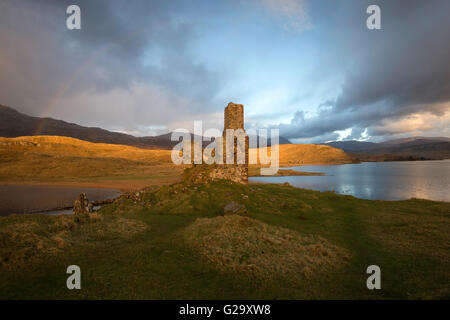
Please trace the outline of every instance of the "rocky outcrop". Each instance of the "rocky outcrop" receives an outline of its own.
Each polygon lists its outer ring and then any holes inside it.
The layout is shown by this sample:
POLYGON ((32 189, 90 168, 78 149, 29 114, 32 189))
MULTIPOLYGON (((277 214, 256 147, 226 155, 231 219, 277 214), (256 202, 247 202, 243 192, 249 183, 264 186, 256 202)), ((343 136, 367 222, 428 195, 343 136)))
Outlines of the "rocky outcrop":
POLYGON ((92 212, 93 210, 93 204, 89 202, 87 198, 85 193, 84 192, 80 194, 77 199, 74 203, 73 212, 75 214, 87 214, 92 212))
POLYGON ((228 202, 224 207, 224 215, 233 214, 245 214, 247 211, 245 205, 237 203, 238 202, 228 202))

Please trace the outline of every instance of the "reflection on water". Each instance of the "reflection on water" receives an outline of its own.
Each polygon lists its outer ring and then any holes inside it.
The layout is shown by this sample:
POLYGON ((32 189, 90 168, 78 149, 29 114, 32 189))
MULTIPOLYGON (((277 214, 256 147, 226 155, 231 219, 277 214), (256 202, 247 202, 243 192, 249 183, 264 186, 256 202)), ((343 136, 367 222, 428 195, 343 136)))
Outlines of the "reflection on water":
POLYGON ((58 215, 62 214, 66 215, 71 214, 73 213, 72 209, 65 209, 61 210, 47 211, 39 212, 35 213, 37 214, 54 215, 58 215))
MULTIPOLYGON (((40 186, 18 185, 0 185, 0 216, 15 213, 22 213, 48 210, 55 208, 60 208, 72 206, 74 202, 80 193, 85 192, 90 201, 102 200, 116 197, 120 195, 119 191, 111 189, 91 188, 60 186, 40 186)), ((49 212, 46 214, 64 214, 71 213, 71 210, 58 210, 49 212)))
POLYGON ((359 164, 303 166, 291 168, 297 170, 311 172, 324 172, 325 176, 255 177, 250 178, 250 182, 268 182, 277 183, 288 182, 294 186, 322 191, 333 190, 338 193, 352 195, 359 198, 386 200, 397 200, 408 199, 413 197, 433 200, 450 201, 450 160, 443 160, 439 161, 419 161, 397 162, 367 162, 359 164))
MULTIPOLYGON (((63 209, 61 210, 57 210, 47 211, 37 212, 36 214, 54 215, 67 214, 72 214, 73 212, 73 210, 71 209, 63 209)), ((94 211, 98 210, 103 206, 99 205, 98 206, 94 206, 93 209, 94 211)))

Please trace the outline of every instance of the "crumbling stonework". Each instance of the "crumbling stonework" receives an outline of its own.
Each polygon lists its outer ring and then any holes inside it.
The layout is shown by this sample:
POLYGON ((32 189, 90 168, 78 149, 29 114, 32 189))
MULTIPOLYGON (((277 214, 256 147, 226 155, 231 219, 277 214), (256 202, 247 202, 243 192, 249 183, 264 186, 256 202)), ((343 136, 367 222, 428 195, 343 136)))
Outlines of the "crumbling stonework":
POLYGON ((248 137, 245 133, 244 124, 244 109, 242 104, 235 104, 230 102, 225 109, 224 114, 223 146, 223 162, 225 163, 219 166, 211 173, 218 178, 227 179, 241 183, 248 183, 248 151, 249 141, 248 137), (241 129, 245 137, 245 141, 238 141, 239 137, 234 137, 232 144, 233 145, 232 150, 232 163, 227 162, 227 129, 237 130, 241 129), (244 163, 238 163, 238 157, 239 147, 244 148, 242 151, 244 155, 244 163))
POLYGON ((248 137, 245 133, 244 124, 243 105, 230 102, 225 109, 224 114, 224 125, 223 136, 223 156, 224 164, 231 164, 227 160, 227 130, 230 129, 234 130, 235 134, 233 145, 233 151, 232 164, 238 164, 238 148, 243 147, 242 153, 243 152, 245 156, 245 164, 248 168, 248 137), (241 132, 245 138, 245 141, 238 140, 241 132))
POLYGON ((224 179, 229 180, 240 183, 247 183, 248 178, 244 180, 243 176, 244 177, 248 177, 248 172, 243 165, 234 165, 212 164, 211 165, 205 164, 197 164, 190 168, 185 169, 184 174, 183 181, 193 183, 195 184, 200 183, 205 183, 213 180, 220 179, 224 179))
POLYGON ((93 204, 89 202, 89 200, 87 198, 85 192, 81 193, 77 199, 74 203, 73 212, 75 214, 87 214, 92 212, 93 210, 93 204))
POLYGON ((226 129, 244 129, 244 125, 243 106, 242 104, 235 104, 231 102, 230 102, 225 109, 224 114, 224 133, 226 129))
POLYGON ((249 144, 249 140, 244 128, 244 122, 243 105, 230 102, 225 109, 224 114, 224 128, 222 137, 223 153, 223 164, 205 165, 207 164, 196 165, 189 171, 187 179, 193 182, 204 182, 216 179, 225 179, 240 183, 248 183, 248 162, 249 156, 248 152, 249 144), (227 129, 240 130, 243 137, 240 144, 237 135, 235 135, 233 141, 230 145, 231 147, 231 162, 227 162, 227 129), (243 163, 238 163, 238 154, 240 148, 243 155, 243 163))
POLYGON ((216 179, 226 179, 231 180, 235 182, 242 183, 247 183, 248 181, 248 169, 249 168, 244 165, 229 165, 223 164, 225 165, 219 165, 218 167, 211 171, 210 176, 211 178, 216 179))

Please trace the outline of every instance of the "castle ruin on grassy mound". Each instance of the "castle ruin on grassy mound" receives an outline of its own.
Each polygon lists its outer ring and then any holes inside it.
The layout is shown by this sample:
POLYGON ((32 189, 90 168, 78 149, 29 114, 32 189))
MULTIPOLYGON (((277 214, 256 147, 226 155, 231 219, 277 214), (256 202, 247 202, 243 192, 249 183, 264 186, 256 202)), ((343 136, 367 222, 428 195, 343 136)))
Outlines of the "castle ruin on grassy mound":
POLYGON ((223 164, 207 164, 195 165, 186 172, 185 177, 196 182, 218 179, 225 179, 234 181, 240 183, 248 183, 249 139, 244 128, 244 114, 243 105, 230 102, 224 110, 224 128, 222 136, 223 160, 223 164))

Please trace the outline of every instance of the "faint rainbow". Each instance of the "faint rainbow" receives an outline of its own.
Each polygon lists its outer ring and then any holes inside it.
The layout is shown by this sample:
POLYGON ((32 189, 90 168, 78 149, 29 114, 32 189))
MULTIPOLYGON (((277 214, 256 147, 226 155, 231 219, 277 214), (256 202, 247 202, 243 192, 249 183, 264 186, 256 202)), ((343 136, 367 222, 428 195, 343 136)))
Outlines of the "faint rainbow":
MULTIPOLYGON (((50 110, 52 110, 56 103, 64 94, 75 81, 79 76, 81 74, 91 65, 96 62, 106 48, 105 47, 100 49, 95 53, 93 54, 73 72, 71 76, 60 86, 60 88, 50 101, 47 109, 46 107, 46 114, 48 114, 50 110)), ((48 118, 41 118, 35 130, 34 135, 40 135, 45 124, 48 118)))
MULTIPOLYGON (((109 46, 104 46, 106 47, 101 48, 95 53, 93 54, 82 64, 73 72, 71 77, 67 81, 62 84, 60 88, 50 101, 47 109, 46 107, 46 115, 52 110, 56 103, 64 94, 75 81, 81 73, 85 71, 86 69, 100 58, 102 53, 103 53, 109 49, 109 46)), ((121 41, 114 42, 114 44, 118 44, 125 43, 129 39, 133 38, 129 37, 139 33, 142 30, 137 26, 134 28, 129 30, 126 34, 121 37, 121 41)), ((35 135, 39 135, 45 125, 47 118, 42 118, 39 122, 37 126, 35 131, 35 135)))

